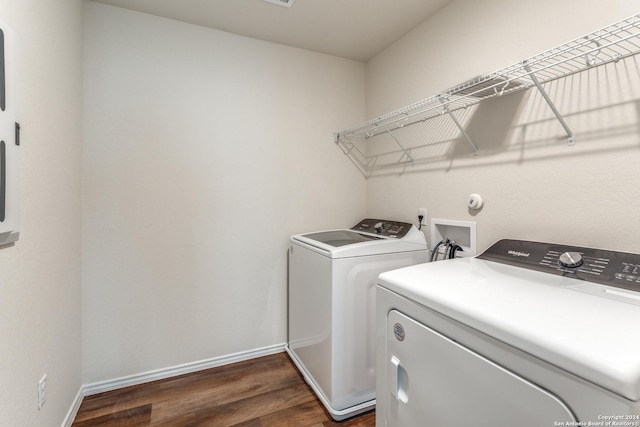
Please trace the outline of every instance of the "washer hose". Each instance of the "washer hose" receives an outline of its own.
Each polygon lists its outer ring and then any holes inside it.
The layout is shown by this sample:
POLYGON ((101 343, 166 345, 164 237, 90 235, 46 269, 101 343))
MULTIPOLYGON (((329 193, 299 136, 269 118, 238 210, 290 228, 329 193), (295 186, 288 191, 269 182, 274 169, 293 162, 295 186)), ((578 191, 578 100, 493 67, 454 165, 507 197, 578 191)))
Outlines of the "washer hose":
POLYGON ((438 242, 434 248, 431 254, 430 258, 430 262, 432 262, 437 259, 436 256, 438 252, 439 247, 446 242, 443 240, 439 242, 438 242))
POLYGON ((436 244, 430 256, 430 262, 437 261, 439 253, 438 251, 440 247, 444 245, 443 255, 442 260, 450 259, 454 259, 457 251, 463 251, 462 247, 460 246, 454 241, 445 238, 436 244))
POLYGON ((457 251, 463 251, 463 250, 459 245, 455 244, 454 245, 450 252, 450 256, 449 259, 454 259, 457 251))

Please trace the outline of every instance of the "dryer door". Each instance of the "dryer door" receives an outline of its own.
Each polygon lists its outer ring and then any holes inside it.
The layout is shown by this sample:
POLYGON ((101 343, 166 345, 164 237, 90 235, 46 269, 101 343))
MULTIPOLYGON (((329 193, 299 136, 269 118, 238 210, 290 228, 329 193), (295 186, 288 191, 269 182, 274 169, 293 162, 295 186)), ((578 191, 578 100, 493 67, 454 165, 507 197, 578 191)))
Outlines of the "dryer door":
POLYGON ((393 309, 387 317, 386 334, 386 396, 378 396, 378 402, 386 405, 387 427, 426 426, 452 427, 465 425, 536 427, 558 425, 553 422, 577 421, 568 407, 557 397, 523 378, 393 309))

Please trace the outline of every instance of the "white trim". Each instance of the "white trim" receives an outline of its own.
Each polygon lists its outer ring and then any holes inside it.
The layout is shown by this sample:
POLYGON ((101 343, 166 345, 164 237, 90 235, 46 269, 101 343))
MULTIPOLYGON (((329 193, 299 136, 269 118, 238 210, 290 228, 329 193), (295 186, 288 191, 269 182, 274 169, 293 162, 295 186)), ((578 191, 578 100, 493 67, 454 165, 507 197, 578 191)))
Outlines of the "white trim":
POLYGON ((185 374, 212 368, 274 354, 280 353, 285 351, 286 343, 279 344, 233 354, 175 366, 131 375, 110 380, 102 381, 84 385, 81 390, 83 396, 87 396, 117 389, 185 374))
POLYGON ((85 386, 81 386, 76 396, 72 405, 66 415, 64 421, 63 419, 62 427, 71 427, 72 424, 76 416, 82 402, 84 396, 83 391, 85 386))

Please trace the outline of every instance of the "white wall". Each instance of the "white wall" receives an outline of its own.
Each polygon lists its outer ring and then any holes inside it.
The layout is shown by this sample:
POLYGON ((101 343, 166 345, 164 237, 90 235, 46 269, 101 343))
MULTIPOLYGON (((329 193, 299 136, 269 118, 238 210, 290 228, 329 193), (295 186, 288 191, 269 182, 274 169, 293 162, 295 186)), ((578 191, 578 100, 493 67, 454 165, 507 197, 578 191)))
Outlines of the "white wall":
POLYGON ((286 342, 286 282, 288 237, 293 233, 355 224, 365 213, 365 181, 332 141, 332 132, 364 119, 365 64, 255 40, 87 1, 85 9, 84 72, 84 191, 83 234, 84 382, 93 382, 286 342))
POLYGON ((14 246, 0 247, 0 426, 60 426, 81 386, 81 217, 81 60, 82 2, 78 0, 0 0, 0 15, 14 30, 18 39, 19 70, 18 113, 22 128, 21 141, 21 222, 20 239, 14 246), (37 408, 37 382, 46 372, 48 379, 48 398, 40 412, 37 408))
MULTIPOLYGON (((546 85, 547 90, 575 133, 576 146, 568 147, 561 127, 535 89, 483 103, 473 114, 463 113, 464 126, 481 150, 474 160, 459 133, 455 133, 457 141, 444 160, 398 173, 376 176, 367 180, 367 211, 370 216, 389 217, 414 221, 419 207, 429 208, 429 217, 477 222, 478 251, 482 251, 499 238, 515 238, 556 242, 640 252, 637 217, 640 207, 637 189, 640 185, 640 118, 638 105, 640 97, 640 66, 636 57, 614 65, 598 68, 546 85), (485 207, 479 212, 467 210, 466 195, 478 193, 485 197, 485 207)), ((456 0, 402 39, 374 58, 367 66, 367 115, 370 119, 440 92, 473 77, 494 71, 578 37, 638 12, 637 2, 620 0, 612 2, 575 0, 526 2, 503 0, 456 0)))

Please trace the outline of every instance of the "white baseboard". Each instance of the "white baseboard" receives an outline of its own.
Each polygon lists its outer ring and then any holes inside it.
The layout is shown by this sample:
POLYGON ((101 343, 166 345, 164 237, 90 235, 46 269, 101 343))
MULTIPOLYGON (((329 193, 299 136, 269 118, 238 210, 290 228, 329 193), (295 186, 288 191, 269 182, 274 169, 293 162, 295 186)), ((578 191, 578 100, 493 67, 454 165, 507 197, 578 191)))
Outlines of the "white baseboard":
POLYGON ((80 388, 76 396, 72 405, 67 413, 61 427, 71 427, 74 420, 82 402, 84 396, 83 391, 83 387, 80 388))
POLYGON ((286 343, 282 343, 274 345, 224 356, 204 360, 146 372, 104 381, 97 382, 83 385, 80 389, 73 404, 63 422, 62 427, 70 427, 82 402, 83 397, 158 380, 199 371, 243 361, 274 354, 280 353, 285 351, 286 343))
POLYGON ((255 358, 283 352, 286 344, 283 343, 266 347, 214 358, 146 372, 109 380, 83 385, 83 395, 87 396, 126 387, 176 376, 247 360, 255 358))

